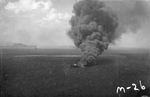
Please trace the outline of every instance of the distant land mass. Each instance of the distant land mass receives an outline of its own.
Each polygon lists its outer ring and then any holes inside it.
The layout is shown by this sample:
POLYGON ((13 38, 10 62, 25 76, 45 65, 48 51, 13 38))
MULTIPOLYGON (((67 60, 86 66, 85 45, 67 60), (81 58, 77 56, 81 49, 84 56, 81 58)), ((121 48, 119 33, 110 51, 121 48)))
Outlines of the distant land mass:
POLYGON ((35 48, 36 50, 37 46, 35 45, 28 45, 20 43, 14 43, 14 44, 7 46, 0 46, 2 48, 35 48))

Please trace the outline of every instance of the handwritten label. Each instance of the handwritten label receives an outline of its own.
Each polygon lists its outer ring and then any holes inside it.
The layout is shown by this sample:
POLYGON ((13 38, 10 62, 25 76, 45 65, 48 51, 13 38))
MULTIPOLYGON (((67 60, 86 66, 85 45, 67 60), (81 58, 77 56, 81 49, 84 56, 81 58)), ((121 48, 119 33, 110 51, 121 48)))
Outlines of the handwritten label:
MULTIPOLYGON (((139 91, 140 90, 135 83, 132 83, 132 85, 127 87, 119 87, 118 85, 116 92, 117 93, 122 92, 126 93, 126 90, 132 89, 132 86, 135 91, 139 91)), ((139 81, 140 87, 142 90, 145 90, 146 88, 144 85, 143 86, 141 81, 139 81)))

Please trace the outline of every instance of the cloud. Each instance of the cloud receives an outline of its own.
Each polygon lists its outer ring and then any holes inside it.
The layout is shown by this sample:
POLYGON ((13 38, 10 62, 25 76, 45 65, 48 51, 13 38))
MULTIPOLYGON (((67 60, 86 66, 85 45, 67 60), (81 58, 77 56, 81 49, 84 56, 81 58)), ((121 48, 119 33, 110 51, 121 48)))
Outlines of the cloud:
POLYGON ((45 26, 43 25, 47 23, 45 22, 50 22, 48 23, 54 25, 56 22, 56 25, 60 23, 63 23, 68 24, 69 19, 70 21, 71 15, 68 13, 62 13, 55 11, 57 10, 53 8, 46 14, 47 15, 41 18, 43 19, 38 21, 41 22, 41 25, 45 26))
POLYGON ((52 2, 48 0, 44 1, 40 1, 30 0, 20 0, 17 2, 9 2, 5 7, 6 11, 7 10, 15 11, 16 13, 28 11, 34 10, 39 8, 45 10, 49 10, 51 8, 52 4, 52 2))
POLYGON ((5 0, 0 0, 0 4, 1 3, 5 2, 5 0))
POLYGON ((0 12, 0 37, 0 45, 10 45, 14 43, 21 43, 29 45, 38 45, 39 47, 44 46, 66 46, 73 45, 72 41, 69 38, 66 33, 69 28, 69 24, 68 22, 71 16, 69 13, 67 13, 61 12, 54 8, 51 1, 45 0, 41 1, 43 0, 20 0, 17 2, 8 2, 4 8, 2 12, 0 12))
POLYGON ((71 15, 67 13, 61 14, 62 13, 57 14, 59 15, 59 19, 68 20, 71 18, 71 15))
POLYGON ((116 2, 114 1, 110 1, 106 3, 107 6, 117 13, 117 15, 119 19, 119 26, 118 26, 115 34, 116 38, 120 40, 114 40, 116 41, 115 42, 121 40, 120 41, 119 46, 126 47, 148 47, 150 48, 149 42, 150 42, 149 38, 150 36, 149 32, 150 30, 149 26, 150 24, 150 0, 121 0, 116 2))
POLYGON ((0 11, 3 6, 5 2, 5 0, 0 0, 0 11))
POLYGON ((117 42, 117 46, 122 47, 131 47, 129 48, 133 47, 136 48, 134 47, 143 48, 150 48, 150 42, 149 44, 150 40, 149 36, 150 38, 149 28, 148 30, 149 24, 146 25, 143 26, 145 27, 143 27, 135 33, 133 33, 130 31, 127 32, 129 33, 125 33, 121 36, 120 40, 116 41, 117 42))

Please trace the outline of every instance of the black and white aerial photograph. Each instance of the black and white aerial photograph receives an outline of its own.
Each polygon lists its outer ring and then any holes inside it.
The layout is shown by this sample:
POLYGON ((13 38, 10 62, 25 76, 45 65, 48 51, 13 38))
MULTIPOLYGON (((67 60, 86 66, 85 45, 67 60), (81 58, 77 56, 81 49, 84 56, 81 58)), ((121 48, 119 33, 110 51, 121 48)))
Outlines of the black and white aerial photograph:
POLYGON ((150 0, 0 0, 0 97, 150 97, 150 0))

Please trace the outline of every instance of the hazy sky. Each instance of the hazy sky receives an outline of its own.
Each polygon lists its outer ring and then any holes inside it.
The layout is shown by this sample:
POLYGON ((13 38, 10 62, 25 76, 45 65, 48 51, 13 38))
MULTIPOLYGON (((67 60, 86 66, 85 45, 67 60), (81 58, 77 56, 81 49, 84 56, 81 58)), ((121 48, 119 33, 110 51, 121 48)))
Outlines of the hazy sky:
MULTIPOLYGON (((75 0, 0 0, 0 45, 10 45, 14 43, 21 43, 29 45, 38 45, 39 47, 52 46, 74 46, 74 45, 71 39, 67 36, 67 32, 70 27, 69 23, 68 22, 72 15, 73 4, 75 3, 75 0)), ((142 35, 143 31, 148 31, 143 29, 138 30, 137 33, 127 33, 122 35, 120 39, 116 41, 117 46, 124 47, 150 47, 150 38, 149 40, 150 35, 149 33, 143 34, 142 35)), ((150 4, 148 0, 149 6, 150 4)))

